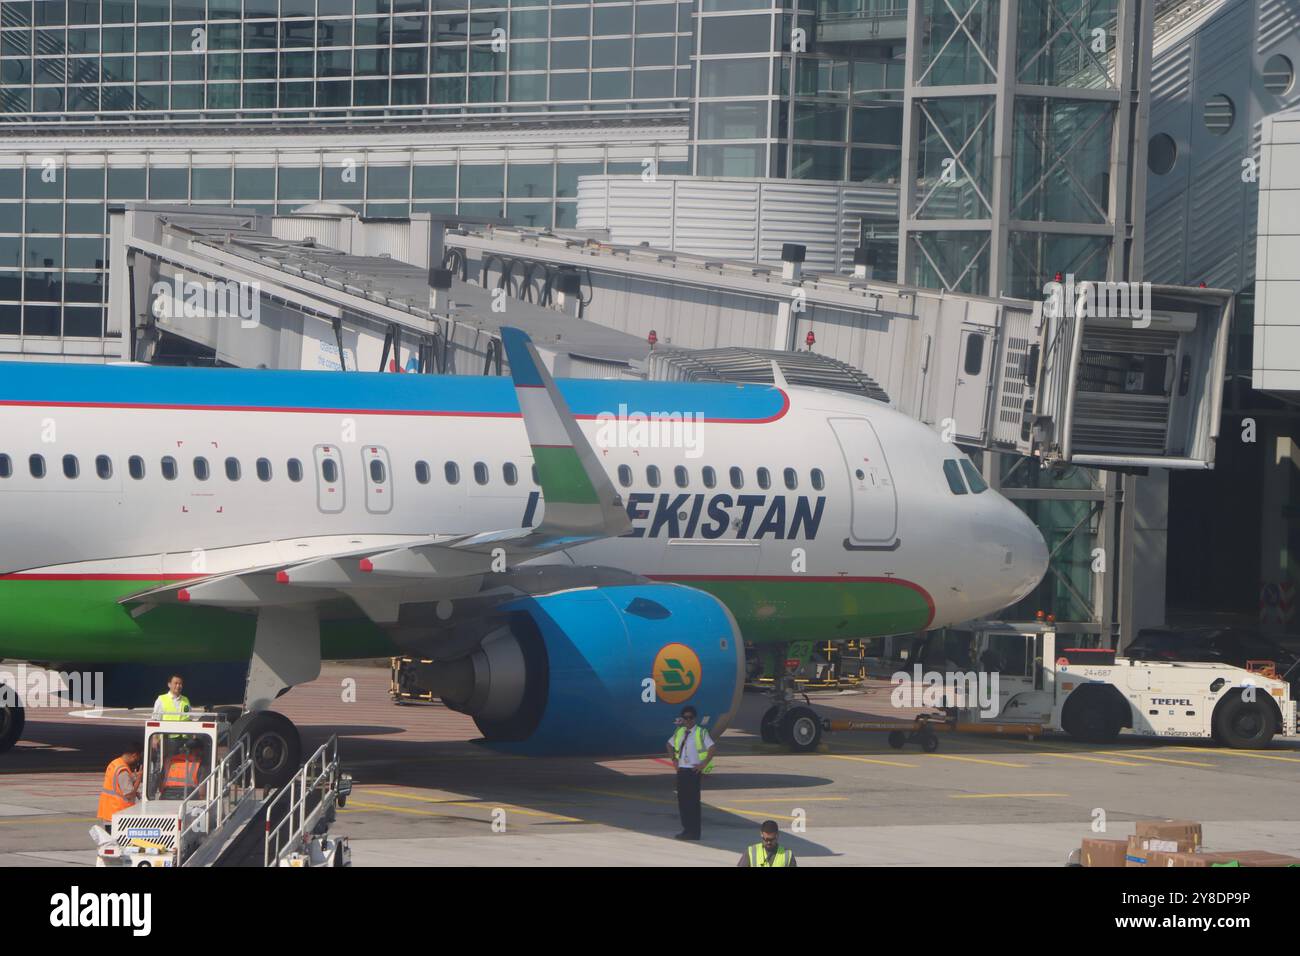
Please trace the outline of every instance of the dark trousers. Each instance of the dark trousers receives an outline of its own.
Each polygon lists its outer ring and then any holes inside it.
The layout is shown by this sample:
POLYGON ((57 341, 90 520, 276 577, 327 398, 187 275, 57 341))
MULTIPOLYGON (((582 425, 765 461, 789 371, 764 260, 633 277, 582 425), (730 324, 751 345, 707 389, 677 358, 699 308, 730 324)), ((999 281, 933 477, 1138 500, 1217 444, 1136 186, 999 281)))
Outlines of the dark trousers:
POLYGON ((702 774, 692 769, 677 769, 676 784, 679 813, 683 831, 689 836, 697 838, 701 836, 701 786, 702 774))

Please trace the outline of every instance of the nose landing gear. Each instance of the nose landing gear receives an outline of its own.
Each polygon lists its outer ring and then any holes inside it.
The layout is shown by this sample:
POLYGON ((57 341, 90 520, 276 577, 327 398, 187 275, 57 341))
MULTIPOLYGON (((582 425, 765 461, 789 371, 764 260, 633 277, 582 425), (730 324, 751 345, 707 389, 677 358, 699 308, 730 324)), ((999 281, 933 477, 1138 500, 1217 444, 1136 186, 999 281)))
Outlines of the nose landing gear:
POLYGON ((793 752, 802 753, 815 750, 820 743, 822 732, 822 721, 811 707, 807 696, 798 690, 793 675, 784 672, 775 682, 772 694, 773 703, 764 714, 760 723, 760 736, 764 742, 781 744, 793 752), (802 696, 803 704, 797 703, 802 696))

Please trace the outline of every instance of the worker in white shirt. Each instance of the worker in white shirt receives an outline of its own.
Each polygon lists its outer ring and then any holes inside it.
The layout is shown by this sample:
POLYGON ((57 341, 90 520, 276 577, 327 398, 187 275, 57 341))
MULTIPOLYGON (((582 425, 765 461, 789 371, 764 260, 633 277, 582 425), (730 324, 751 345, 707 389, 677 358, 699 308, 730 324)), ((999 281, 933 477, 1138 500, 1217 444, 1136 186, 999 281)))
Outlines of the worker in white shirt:
POLYGON ((152 720, 187 720, 191 708, 189 699, 183 695, 184 682, 182 677, 177 674, 171 676, 168 683, 168 692, 161 695, 156 699, 152 714, 152 720))
POLYGON ((708 733, 696 723, 697 715, 695 708, 688 705, 681 710, 676 729, 667 742, 668 752, 676 769, 676 783, 679 813, 683 830, 675 838, 683 840, 699 840, 701 836, 701 781, 704 774, 712 771, 711 762, 715 745, 708 733))

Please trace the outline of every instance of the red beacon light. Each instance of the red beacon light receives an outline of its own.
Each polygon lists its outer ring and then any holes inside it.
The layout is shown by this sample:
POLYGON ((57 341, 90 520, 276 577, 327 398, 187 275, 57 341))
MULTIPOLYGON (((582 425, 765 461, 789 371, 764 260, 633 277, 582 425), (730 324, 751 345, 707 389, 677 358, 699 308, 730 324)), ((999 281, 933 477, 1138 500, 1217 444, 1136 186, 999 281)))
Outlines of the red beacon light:
POLYGON ((807 347, 811 350, 814 345, 815 345, 816 341, 815 333, 811 330, 809 330, 806 336, 805 340, 807 347))
POLYGON ((652 348, 654 348, 658 340, 657 334, 655 330, 651 329, 647 337, 648 344, 652 348))

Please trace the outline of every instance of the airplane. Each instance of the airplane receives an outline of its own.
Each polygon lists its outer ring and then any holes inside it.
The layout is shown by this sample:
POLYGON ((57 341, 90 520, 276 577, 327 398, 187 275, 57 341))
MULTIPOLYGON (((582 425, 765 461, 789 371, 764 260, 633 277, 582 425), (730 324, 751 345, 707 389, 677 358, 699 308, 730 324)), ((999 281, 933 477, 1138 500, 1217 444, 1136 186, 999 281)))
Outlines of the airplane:
MULTIPOLYGON (((832 390, 789 386, 776 369, 774 385, 553 379, 525 333, 502 328, 510 378, 100 365, 0 364, 0 658, 104 675, 106 707, 148 706, 176 671, 192 698, 235 705, 233 738, 249 733, 259 779, 273 786, 295 772, 301 753, 296 727, 269 707, 279 694, 319 676, 322 661, 413 655, 433 661, 425 675, 445 705, 472 716, 487 743, 529 754, 658 752, 679 706, 689 700, 716 736, 732 722, 744 686, 744 642, 780 648, 792 640, 840 640, 923 631, 993 614, 1031 592, 1048 566, 1045 542, 1026 514, 987 486, 968 457, 929 428, 879 401, 832 390)), ((777 705, 764 722, 796 751, 814 746, 821 727, 810 708, 777 705)), ((0 707, 0 753, 21 738, 22 702, 9 693, 0 707)))

